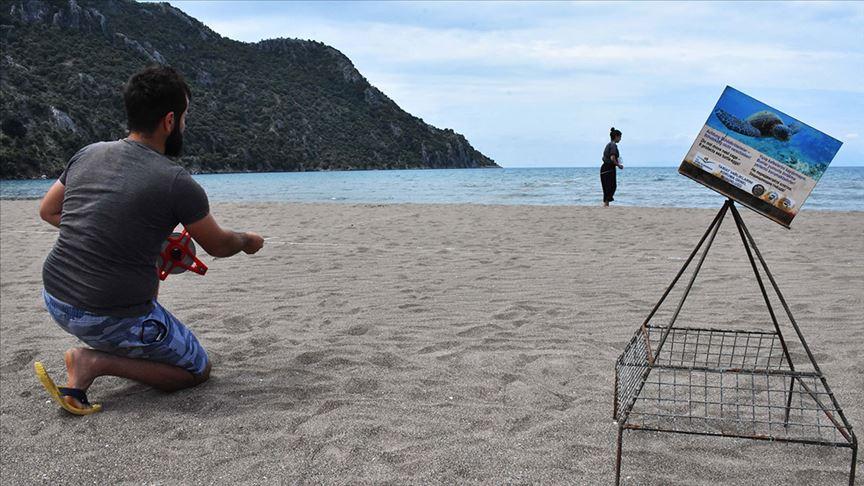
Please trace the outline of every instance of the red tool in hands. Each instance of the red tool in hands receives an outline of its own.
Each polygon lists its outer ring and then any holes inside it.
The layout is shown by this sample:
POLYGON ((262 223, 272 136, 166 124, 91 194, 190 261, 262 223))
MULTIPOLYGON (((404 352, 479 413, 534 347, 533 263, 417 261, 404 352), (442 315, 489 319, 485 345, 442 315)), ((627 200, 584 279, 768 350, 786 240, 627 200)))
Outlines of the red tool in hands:
POLYGON ((160 280, 165 280, 169 274, 177 274, 185 272, 187 270, 203 275, 207 272, 207 266, 196 257, 196 248, 192 239, 185 229, 180 233, 173 233, 167 238, 157 259, 157 269, 160 280))

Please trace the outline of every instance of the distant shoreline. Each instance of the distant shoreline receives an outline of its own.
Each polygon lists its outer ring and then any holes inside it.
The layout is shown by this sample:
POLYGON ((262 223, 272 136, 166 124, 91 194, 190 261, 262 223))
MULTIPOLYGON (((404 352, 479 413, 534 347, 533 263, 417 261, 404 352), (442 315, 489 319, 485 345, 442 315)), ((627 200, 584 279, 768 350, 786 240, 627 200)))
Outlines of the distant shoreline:
MULTIPOLYGON (((591 169, 596 167, 588 165, 584 166, 494 166, 451 168, 432 168, 376 169, 319 169, 295 171, 225 171, 189 172, 193 175, 221 175, 244 174, 285 174, 304 173, 375 172, 410 171, 432 171, 455 170, 495 170, 518 169, 591 169)), ((672 165, 634 165, 626 168, 630 169, 666 169, 677 168, 679 164, 672 165)), ((47 176, 35 178, 18 178, 0 179, 0 182, 53 180, 56 178, 47 176)), ((829 166, 828 170, 835 169, 864 169, 864 165, 842 166, 829 166)))
MULTIPOLYGON (((385 169, 379 168, 367 169, 363 168, 351 169, 318 169, 291 171, 210 171, 205 172, 189 171, 191 175, 220 175, 243 174, 280 174, 303 173, 313 173, 324 172, 328 173, 337 172, 360 172, 383 171, 418 171, 451 170, 502 169, 506 169, 505 167, 497 166, 484 166, 482 167, 456 167, 438 168, 432 167, 420 168, 401 168, 385 169)), ((18 178, 0 179, 0 181, 29 181, 52 180, 57 178, 43 175, 42 177, 28 178, 18 178)))

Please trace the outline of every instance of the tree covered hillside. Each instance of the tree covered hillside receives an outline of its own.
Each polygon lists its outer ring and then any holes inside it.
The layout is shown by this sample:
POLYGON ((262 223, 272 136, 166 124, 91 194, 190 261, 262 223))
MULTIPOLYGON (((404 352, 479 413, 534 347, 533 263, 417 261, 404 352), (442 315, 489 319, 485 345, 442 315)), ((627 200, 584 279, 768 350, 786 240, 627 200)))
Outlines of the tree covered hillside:
POLYGON ((0 97, 0 178, 55 177, 75 150, 93 141, 123 138, 126 133, 121 88, 130 75, 149 63, 169 64, 184 72, 193 93, 181 164, 196 172, 332 170, 343 169, 497 167, 493 161, 473 148, 463 136, 449 129, 438 129, 401 110, 393 101, 372 85, 354 68, 350 60, 336 49, 311 40, 273 39, 250 44, 224 38, 169 4, 139 3, 128 0, 3 0, 0 15, 0 97))

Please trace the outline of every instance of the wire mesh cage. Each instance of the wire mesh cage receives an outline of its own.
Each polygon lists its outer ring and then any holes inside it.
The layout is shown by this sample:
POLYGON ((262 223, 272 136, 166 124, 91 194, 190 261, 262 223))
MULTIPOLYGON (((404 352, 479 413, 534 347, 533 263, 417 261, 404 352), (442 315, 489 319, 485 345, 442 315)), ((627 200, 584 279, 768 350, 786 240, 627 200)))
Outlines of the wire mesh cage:
POLYGON ((743 438, 849 448, 853 452, 848 484, 854 485, 857 451, 857 439, 806 343, 791 312, 731 199, 722 208, 678 274, 645 321, 637 330, 616 362, 613 416, 619 426, 616 460, 616 484, 620 483, 623 430, 629 430, 743 438), (738 330, 673 326, 727 210, 731 211, 772 320, 773 330, 738 330), (654 326, 649 322, 707 239, 707 244, 670 322, 665 326, 654 326), (784 338, 756 262, 755 253, 794 329, 801 352, 790 352, 790 343, 784 338))
POLYGON ((617 400, 622 428, 823 444, 841 446, 852 446, 850 430, 838 417, 839 410, 824 378, 817 374, 790 371, 777 336, 767 332, 685 328, 673 329, 662 353, 655 358, 652 368, 647 351, 652 340, 656 346, 662 328, 647 326, 647 334, 640 328, 616 364, 617 400))

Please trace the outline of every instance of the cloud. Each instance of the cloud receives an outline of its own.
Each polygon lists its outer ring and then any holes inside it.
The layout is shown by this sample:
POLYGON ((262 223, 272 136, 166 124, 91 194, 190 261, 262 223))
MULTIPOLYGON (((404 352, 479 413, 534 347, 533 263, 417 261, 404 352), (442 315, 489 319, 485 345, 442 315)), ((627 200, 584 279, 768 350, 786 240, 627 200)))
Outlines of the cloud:
MULTIPOLYGON (((832 134, 864 131, 860 115, 864 90, 864 51, 859 33, 864 22, 864 7, 853 3, 505 3, 398 2, 394 3, 283 3, 171 2, 225 36, 246 42, 275 37, 313 38, 343 51, 366 77, 406 110, 438 126, 449 127, 467 135, 474 145, 506 165, 518 164, 536 154, 536 146, 512 144, 511 139, 543 141, 545 164, 594 164, 590 144, 602 144, 611 123, 624 128, 632 148, 643 151, 646 163, 669 163, 673 152, 689 145, 725 85, 729 84, 832 134)), ((840 156, 864 163, 864 143, 850 136, 840 156)))

